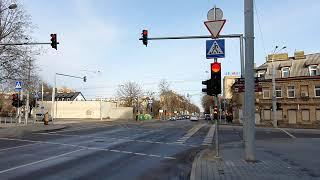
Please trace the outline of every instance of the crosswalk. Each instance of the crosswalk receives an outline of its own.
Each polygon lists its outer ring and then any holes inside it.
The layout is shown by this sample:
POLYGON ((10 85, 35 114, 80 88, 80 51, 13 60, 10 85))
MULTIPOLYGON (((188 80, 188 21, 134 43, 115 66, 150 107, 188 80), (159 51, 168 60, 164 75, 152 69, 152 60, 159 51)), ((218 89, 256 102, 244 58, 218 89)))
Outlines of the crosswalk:
POLYGON ((203 145, 208 145, 212 144, 214 135, 215 133, 215 125, 212 125, 205 138, 202 144, 203 145))
MULTIPOLYGON (((205 126, 207 125, 205 124, 198 124, 194 126, 184 135, 184 136, 178 139, 175 143, 178 144, 185 144, 187 141, 189 139, 196 134, 199 130, 205 126)), ((207 133, 207 134, 204 139, 202 143, 202 145, 211 145, 213 140, 215 128, 215 125, 212 125, 207 133)))

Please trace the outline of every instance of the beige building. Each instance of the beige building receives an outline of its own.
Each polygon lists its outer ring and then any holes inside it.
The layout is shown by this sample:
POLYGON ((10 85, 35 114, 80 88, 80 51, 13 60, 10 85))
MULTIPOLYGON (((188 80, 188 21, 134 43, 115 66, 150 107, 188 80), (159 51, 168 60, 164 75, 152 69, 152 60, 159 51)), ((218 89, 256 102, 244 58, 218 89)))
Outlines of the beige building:
POLYGON ((235 82, 236 79, 241 77, 237 76, 224 76, 223 83, 223 97, 226 99, 231 99, 232 97, 232 86, 235 82))
MULTIPOLYGON (((272 125, 272 67, 275 66, 276 71, 275 75, 276 79, 276 93, 277 110, 276 117, 279 126, 288 127, 320 127, 320 73, 319 69, 320 61, 320 53, 306 55, 301 51, 295 53, 294 57, 290 57, 286 54, 275 55, 274 57, 269 55, 266 62, 257 68, 256 69, 256 76, 257 76, 263 79, 258 82, 262 87, 262 92, 256 92, 256 114, 255 118, 256 124, 272 125)), ((241 123, 241 111, 243 96, 244 93, 234 93, 233 103, 234 107, 234 113, 235 119, 239 119, 241 123)))

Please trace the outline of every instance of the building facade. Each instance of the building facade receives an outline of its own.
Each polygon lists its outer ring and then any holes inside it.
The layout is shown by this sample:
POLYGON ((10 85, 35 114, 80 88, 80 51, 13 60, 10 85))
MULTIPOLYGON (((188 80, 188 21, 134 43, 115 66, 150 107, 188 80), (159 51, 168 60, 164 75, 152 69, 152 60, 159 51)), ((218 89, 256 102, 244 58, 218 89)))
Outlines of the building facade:
MULTIPOLYGON (((306 55, 301 51, 295 53, 294 57, 290 57, 286 54, 281 54, 272 56, 268 56, 267 61, 256 69, 256 75, 260 79, 259 84, 262 88, 262 92, 256 92, 256 97, 255 101, 256 109, 256 114, 255 118, 256 124, 268 125, 272 126, 272 71, 274 66, 275 72, 275 94, 277 107, 276 114, 276 119, 279 126, 288 127, 320 127, 320 73, 319 69, 320 61, 320 53, 306 55)), ((238 93, 234 92, 233 104, 234 106, 234 115, 241 123, 242 115, 242 111, 241 111, 244 93, 238 93)))

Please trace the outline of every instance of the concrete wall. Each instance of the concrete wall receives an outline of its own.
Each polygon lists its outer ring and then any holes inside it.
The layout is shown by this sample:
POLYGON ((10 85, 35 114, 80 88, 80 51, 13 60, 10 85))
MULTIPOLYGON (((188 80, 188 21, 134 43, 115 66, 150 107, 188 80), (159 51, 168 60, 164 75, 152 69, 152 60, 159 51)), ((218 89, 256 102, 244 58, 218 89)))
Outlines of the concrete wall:
MULTIPOLYGON (((90 119, 100 119, 101 116, 104 119, 108 118, 113 119, 133 119, 133 109, 130 107, 116 107, 116 103, 107 102, 93 101, 56 101, 54 107, 54 113, 53 117, 58 118, 67 118, 90 119)), ((44 102, 43 101, 44 112, 48 112, 51 116, 51 106, 52 102, 48 101, 44 102)), ((34 112, 41 112, 40 108, 39 108, 34 112)), ((39 102, 41 108, 42 105, 40 101, 40 103, 39 102)))

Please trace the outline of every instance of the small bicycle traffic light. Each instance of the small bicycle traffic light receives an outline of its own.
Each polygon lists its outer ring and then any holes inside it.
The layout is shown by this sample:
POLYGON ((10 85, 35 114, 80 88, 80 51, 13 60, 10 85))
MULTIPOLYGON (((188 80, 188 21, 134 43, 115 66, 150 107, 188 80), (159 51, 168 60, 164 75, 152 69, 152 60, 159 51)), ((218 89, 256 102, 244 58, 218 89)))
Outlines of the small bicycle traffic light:
POLYGON ((49 35, 51 36, 51 47, 57 50, 57 43, 58 45, 57 40, 57 34, 53 34, 49 35))

